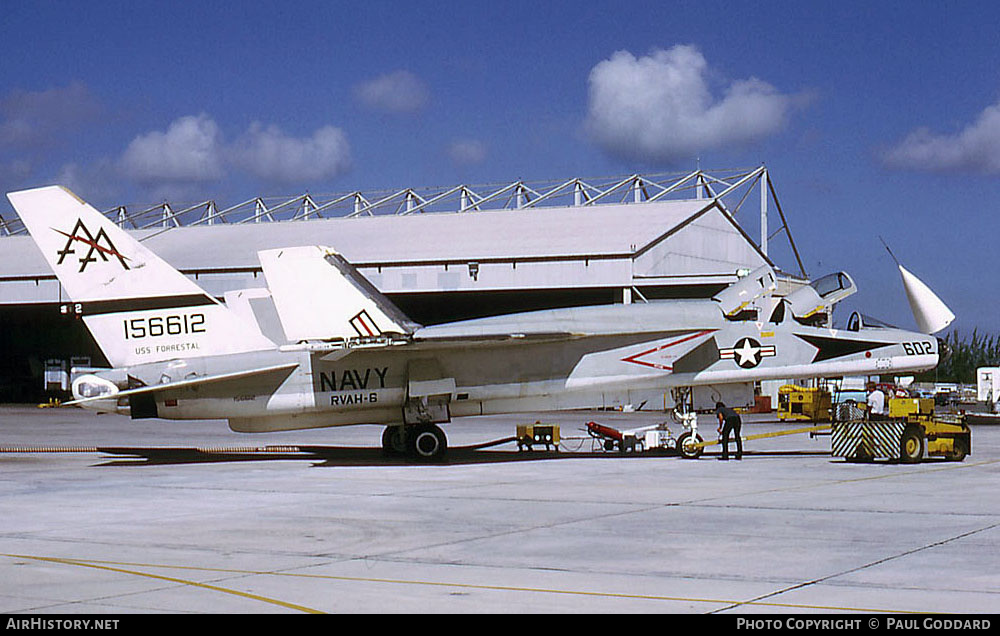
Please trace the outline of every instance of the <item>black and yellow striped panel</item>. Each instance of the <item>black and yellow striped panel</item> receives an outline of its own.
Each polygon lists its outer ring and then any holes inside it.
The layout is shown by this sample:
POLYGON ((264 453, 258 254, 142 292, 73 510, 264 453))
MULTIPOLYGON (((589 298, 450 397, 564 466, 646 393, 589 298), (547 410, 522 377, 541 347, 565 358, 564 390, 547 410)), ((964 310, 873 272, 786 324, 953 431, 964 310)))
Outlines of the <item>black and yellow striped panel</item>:
POLYGON ((900 421, 871 422, 866 421, 850 421, 846 422, 835 422, 832 429, 831 452, 835 457, 858 458, 868 457, 896 459, 900 457, 900 445, 905 423, 900 421))

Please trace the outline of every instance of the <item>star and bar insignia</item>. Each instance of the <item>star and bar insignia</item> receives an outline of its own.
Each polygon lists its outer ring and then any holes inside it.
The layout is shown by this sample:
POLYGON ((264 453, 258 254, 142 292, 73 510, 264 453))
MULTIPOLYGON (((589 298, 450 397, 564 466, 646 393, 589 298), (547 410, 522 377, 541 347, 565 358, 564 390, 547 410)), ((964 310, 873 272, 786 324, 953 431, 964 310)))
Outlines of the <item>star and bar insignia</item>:
POLYGON ((733 359, 742 368, 753 368, 759 365, 762 359, 766 357, 775 357, 777 348, 773 345, 762 345, 755 339, 748 337, 744 337, 737 341, 734 347, 730 348, 721 348, 719 351, 721 359, 733 359))

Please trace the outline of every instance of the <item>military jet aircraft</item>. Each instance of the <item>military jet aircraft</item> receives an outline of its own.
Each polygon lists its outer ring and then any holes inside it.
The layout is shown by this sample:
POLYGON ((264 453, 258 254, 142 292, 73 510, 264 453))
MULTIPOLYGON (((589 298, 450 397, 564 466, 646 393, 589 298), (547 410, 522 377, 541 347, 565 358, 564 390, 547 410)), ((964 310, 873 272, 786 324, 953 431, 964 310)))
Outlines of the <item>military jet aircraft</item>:
MULTIPOLYGON (((944 352, 944 342, 928 334, 869 324, 856 315, 846 331, 830 327, 832 306, 855 291, 854 281, 845 273, 828 275, 779 298, 774 270, 765 265, 710 298, 535 311, 423 327, 408 319, 335 250, 310 246, 261 251, 259 257, 268 288, 230 292, 221 303, 65 187, 52 186, 7 194, 113 369, 81 376, 73 383, 74 405, 106 411, 128 411, 133 418, 225 419, 236 432, 265 432, 356 424, 384 424, 383 449, 422 460, 441 459, 448 443, 440 424, 459 416, 639 404, 690 411, 713 407, 718 399, 735 406, 752 402, 754 381, 910 372, 934 368, 944 352)), ((941 317, 939 305, 933 305, 917 322, 937 331, 953 317, 941 317)), ((701 440, 688 432, 688 445, 701 440)))

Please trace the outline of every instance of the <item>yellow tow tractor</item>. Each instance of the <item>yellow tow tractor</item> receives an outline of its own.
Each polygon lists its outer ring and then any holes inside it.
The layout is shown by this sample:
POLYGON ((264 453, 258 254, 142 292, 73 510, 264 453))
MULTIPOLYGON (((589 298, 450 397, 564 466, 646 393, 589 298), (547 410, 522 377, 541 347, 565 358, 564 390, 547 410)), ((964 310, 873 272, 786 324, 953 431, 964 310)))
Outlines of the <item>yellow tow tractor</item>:
POLYGON ((914 398, 890 398, 889 403, 889 417, 884 420, 853 420, 833 423, 832 438, 832 455, 855 460, 868 460, 878 458, 894 459, 907 463, 918 463, 926 456, 943 457, 953 461, 963 461, 971 452, 971 431, 965 421, 964 415, 934 415, 934 399, 914 398))
POLYGON ((905 462, 920 462, 924 455, 944 457, 954 461, 961 461, 971 453, 971 431, 965 421, 964 415, 934 415, 934 400, 930 398, 891 398, 889 402, 889 418, 903 418, 906 424, 902 437, 900 449, 900 459, 905 462))

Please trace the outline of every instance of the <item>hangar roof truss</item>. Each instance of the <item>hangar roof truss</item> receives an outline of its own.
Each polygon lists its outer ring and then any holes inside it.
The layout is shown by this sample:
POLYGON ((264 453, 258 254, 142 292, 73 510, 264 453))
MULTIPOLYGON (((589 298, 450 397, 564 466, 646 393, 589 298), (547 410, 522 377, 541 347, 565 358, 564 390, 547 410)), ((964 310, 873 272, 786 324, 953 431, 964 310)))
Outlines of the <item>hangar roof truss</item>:
MULTIPOLYGON (((766 167, 707 172, 699 168, 691 173, 666 173, 590 179, 576 178, 563 181, 522 181, 471 186, 409 188, 329 194, 303 194, 292 197, 257 197, 223 208, 214 199, 184 204, 165 202, 154 205, 134 206, 118 205, 103 212, 125 229, 153 230, 141 239, 146 240, 175 228, 221 224, 245 224, 291 222, 322 218, 342 218, 435 213, 470 213, 489 210, 519 210, 550 207, 585 207, 606 204, 637 204, 668 200, 705 200, 705 208, 716 206, 729 216, 737 227, 736 216, 755 190, 759 192, 759 250, 767 256, 769 240, 780 234, 785 234, 803 278, 806 273, 766 167), (768 233, 768 200, 773 202, 780 219, 780 227, 768 233)), ((19 219, 8 220, 0 216, 0 235, 12 236, 26 234, 19 219)))

